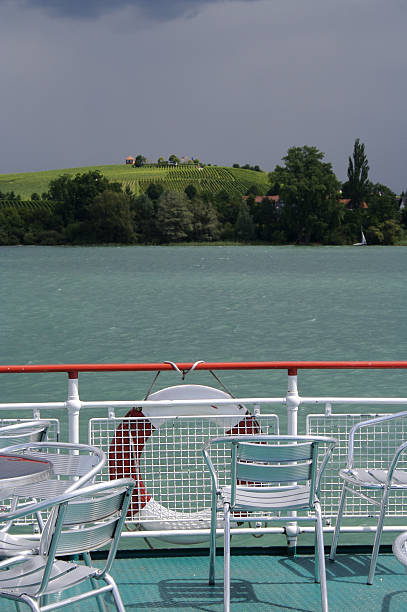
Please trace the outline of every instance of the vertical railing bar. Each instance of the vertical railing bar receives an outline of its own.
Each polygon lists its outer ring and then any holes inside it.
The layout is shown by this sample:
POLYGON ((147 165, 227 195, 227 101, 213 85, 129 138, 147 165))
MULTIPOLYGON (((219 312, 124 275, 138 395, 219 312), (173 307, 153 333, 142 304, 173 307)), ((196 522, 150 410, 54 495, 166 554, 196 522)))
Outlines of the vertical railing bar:
POLYGON ((68 395, 66 404, 68 412, 68 438, 70 443, 79 443, 79 427, 81 403, 79 395, 78 372, 74 371, 68 373, 68 395))
POLYGON ((286 396, 287 416, 287 431, 288 435, 297 435, 298 431, 298 407, 301 401, 298 392, 297 380, 298 382, 297 368, 290 368, 288 371, 288 387, 286 396))
MULTIPOLYGON (((287 413, 287 433, 294 436, 298 435, 298 408, 301 400, 298 394, 298 383, 297 368, 290 368, 288 371, 288 383, 286 399, 287 413)), ((289 523, 285 527, 288 551, 287 550, 289 556, 294 556, 296 551, 297 537, 299 530, 298 523, 294 521, 289 523)), ((296 517, 297 513, 294 511, 288 512, 291 516, 296 517)))

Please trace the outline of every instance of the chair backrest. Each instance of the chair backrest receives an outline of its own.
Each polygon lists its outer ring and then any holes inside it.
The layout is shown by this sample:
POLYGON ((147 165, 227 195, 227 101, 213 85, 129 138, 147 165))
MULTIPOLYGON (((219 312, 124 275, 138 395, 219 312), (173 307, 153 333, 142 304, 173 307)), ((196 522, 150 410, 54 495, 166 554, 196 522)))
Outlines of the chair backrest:
POLYGON ((28 491, 15 489, 14 493, 21 496, 43 499, 55 497, 66 491, 74 490, 93 480, 96 475, 102 470, 106 460, 105 453, 99 448, 88 445, 57 442, 39 442, 33 443, 19 444, 7 447, 7 452, 32 455, 36 457, 46 459, 52 463, 53 473, 50 479, 44 481, 31 486, 28 491))
POLYGON ((50 422, 45 420, 32 420, 4 426, 0 427, 0 448, 3 449, 12 445, 31 442, 39 442, 45 440, 50 426, 50 422))
POLYGON ((317 448, 315 441, 297 442, 282 440, 274 440, 270 442, 242 442, 236 441, 232 442, 232 478, 231 507, 234 507, 237 486, 241 483, 251 483, 256 487, 265 485, 272 486, 278 486, 296 483, 308 483, 310 487, 310 505, 314 497, 316 484, 315 478, 316 470, 315 452, 317 448))
MULTIPOLYGON (((101 482, 63 495, 53 500, 51 513, 41 537, 40 546, 40 553, 47 561, 41 590, 45 589, 55 556, 70 555, 93 551, 102 547, 108 546, 108 553, 106 561, 99 575, 101 577, 109 571, 114 559, 131 496, 135 483, 133 479, 127 478, 101 482)), ((44 506, 47 502, 43 502, 39 507, 44 506)))
POLYGON ((334 446, 337 441, 332 438, 305 436, 285 436, 256 434, 213 438, 205 445, 204 454, 216 483, 215 469, 210 458, 210 445, 226 444, 231 446, 231 471, 230 475, 231 497, 231 509, 235 504, 238 487, 253 488, 259 489, 266 486, 269 492, 271 487, 278 491, 283 491, 283 487, 307 486, 309 490, 309 507, 313 504, 315 495, 318 491, 320 478, 334 446), (320 445, 325 445, 325 452, 321 457, 320 445))
MULTIPOLYGON (((366 469, 372 468, 377 469, 388 469, 396 452, 407 439, 407 411, 383 415, 373 418, 366 418, 353 425, 349 433, 349 438, 347 468, 351 469, 360 467, 366 469)), ((407 469, 407 456, 403 453, 398 468, 407 469)))

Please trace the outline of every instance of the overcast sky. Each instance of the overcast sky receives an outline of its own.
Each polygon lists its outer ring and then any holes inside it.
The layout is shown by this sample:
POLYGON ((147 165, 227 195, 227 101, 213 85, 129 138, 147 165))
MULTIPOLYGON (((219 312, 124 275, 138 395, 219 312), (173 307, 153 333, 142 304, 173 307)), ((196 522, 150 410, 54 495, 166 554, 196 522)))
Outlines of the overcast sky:
POLYGON ((399 0, 0 0, 0 173, 119 163, 128 155, 140 153, 153 160, 170 155, 197 157, 204 162, 231 165, 235 162, 257 164, 267 171, 272 170, 291 146, 315 145, 323 152, 341 181, 346 179, 348 160, 357 137, 365 144, 372 181, 384 183, 397 192, 407 189, 406 163, 407 155, 407 70, 406 33, 407 1, 399 0))

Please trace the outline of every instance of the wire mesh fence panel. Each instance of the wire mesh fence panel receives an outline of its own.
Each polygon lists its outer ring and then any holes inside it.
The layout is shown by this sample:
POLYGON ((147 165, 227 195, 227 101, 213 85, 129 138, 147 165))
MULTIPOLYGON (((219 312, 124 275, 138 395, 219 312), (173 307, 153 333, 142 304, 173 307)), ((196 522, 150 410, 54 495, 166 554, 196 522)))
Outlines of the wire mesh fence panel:
MULTIPOLYGON (((343 482, 339 475, 339 470, 347 466, 349 434, 351 429, 357 423, 380 416, 384 414, 312 414, 307 416, 307 434, 329 436, 337 438, 337 444, 325 471, 321 487, 321 501, 325 517, 337 517, 338 505, 343 482)), ((387 469, 396 450, 407 438, 407 418, 400 418, 373 425, 368 425, 356 431, 354 441, 354 458, 353 467, 368 469, 387 469)), ((345 506, 344 517, 369 517, 377 515, 378 509, 375 505, 356 495, 348 495, 345 506)), ((407 491, 398 491, 390 494, 387 516, 399 517, 407 516, 407 491)), ((407 457, 403 456, 397 468, 407 470, 407 457)), ((369 496, 380 500, 381 496, 380 492, 376 495, 370 491, 369 496)))
MULTIPOLYGON (((174 524, 183 529, 198 527, 200 519, 208 518, 211 501, 211 481, 202 453, 202 447, 209 438, 231 434, 278 433, 278 419, 277 415, 251 416, 220 416, 140 417, 92 419, 90 423, 89 442, 102 448, 108 454, 108 462, 100 477, 102 479, 126 476, 132 476, 137 482, 127 519, 136 523, 148 524, 149 528, 159 528, 163 523, 174 524)), ((212 459, 221 472, 228 473, 230 464, 230 451, 220 445, 212 459)))

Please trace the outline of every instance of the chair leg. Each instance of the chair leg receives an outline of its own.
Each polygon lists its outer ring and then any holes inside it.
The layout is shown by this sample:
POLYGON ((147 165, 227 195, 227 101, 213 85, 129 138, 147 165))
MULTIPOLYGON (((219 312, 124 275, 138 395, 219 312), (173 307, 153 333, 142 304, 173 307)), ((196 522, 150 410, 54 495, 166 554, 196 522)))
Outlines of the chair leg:
MULTIPOLYGON (((99 611, 100 612, 106 612, 106 607, 103 600, 102 595, 97 595, 96 598, 99 611)), ((92 565, 91 557, 89 552, 85 552, 84 554, 83 552, 83 558, 86 566, 91 567, 92 565)), ((95 578, 91 578, 90 581, 94 589, 98 588, 97 580, 95 578)))
POLYGON ((379 553, 380 544, 383 528, 384 520, 386 512, 389 492, 385 491, 383 495, 381 506, 380 513, 375 536, 368 577, 367 582, 368 586, 373 584, 378 555, 379 553))
POLYGON ((209 585, 215 585, 215 571, 216 549, 216 525, 217 521, 216 502, 216 497, 215 500, 212 500, 210 536, 210 545, 209 576, 209 585))
POLYGON ((124 605, 117 586, 116 583, 112 577, 108 574, 106 574, 104 578, 106 582, 112 586, 112 593, 116 607, 116 609, 120 612, 126 612, 124 605))
POLYGON ((317 523, 315 523, 314 542, 314 575, 315 581, 316 583, 320 583, 320 575, 319 552, 318 531, 317 527, 317 523))
POLYGON ((21 597, 21 601, 22 601, 28 605, 34 612, 40 612, 40 608, 36 600, 33 598, 27 595, 22 595, 21 597))
POLYGON ((341 494, 336 523, 335 528, 334 534, 331 546, 329 558, 333 562, 335 559, 336 551, 339 537, 340 533, 340 528, 345 502, 346 494, 347 490, 344 483, 341 494))
POLYGON ((228 503, 225 503, 224 506, 224 612, 230 612, 230 507, 228 503))
POLYGON ((316 502, 314 505, 315 509, 318 551, 319 569, 319 578, 321 590, 321 596, 322 612, 328 612, 328 598, 327 594, 326 573, 325 563, 324 548, 324 540, 321 509, 319 502, 316 502))

